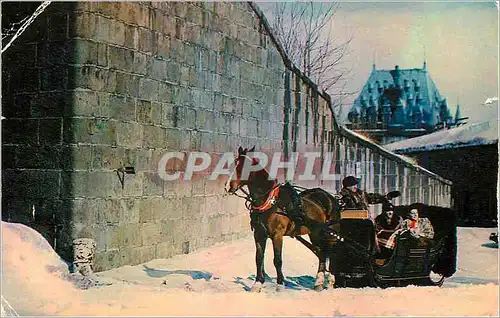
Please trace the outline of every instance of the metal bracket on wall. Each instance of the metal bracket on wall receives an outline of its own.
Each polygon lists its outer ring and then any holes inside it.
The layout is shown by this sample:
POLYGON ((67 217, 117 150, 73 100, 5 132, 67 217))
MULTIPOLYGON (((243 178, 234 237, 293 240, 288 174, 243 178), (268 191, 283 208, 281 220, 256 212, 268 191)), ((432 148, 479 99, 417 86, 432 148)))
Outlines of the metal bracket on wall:
POLYGON ((122 186, 122 191, 124 188, 125 173, 126 174, 135 174, 135 168, 133 167, 127 166, 129 167, 122 167, 118 169, 115 170, 118 176, 122 186))

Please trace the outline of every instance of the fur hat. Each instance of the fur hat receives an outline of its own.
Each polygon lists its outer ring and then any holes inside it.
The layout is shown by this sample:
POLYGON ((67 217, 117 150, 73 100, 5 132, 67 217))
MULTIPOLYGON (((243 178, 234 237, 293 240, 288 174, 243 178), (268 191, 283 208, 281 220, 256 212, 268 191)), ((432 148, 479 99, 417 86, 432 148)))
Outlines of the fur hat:
POLYGON ((353 176, 349 176, 345 178, 344 178, 342 182, 343 187, 347 187, 356 185, 358 184, 358 180, 353 176))
POLYGON ((382 212, 390 211, 394 211, 394 205, 390 202, 384 202, 382 205, 382 212))

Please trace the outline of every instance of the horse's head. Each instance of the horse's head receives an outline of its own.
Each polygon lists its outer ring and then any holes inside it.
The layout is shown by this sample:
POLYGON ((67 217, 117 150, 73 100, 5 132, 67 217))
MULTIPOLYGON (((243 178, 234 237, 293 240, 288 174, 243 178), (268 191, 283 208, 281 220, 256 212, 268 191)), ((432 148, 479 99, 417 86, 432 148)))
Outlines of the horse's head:
POLYGON ((233 172, 228 181, 228 184, 226 184, 226 189, 228 193, 233 194, 242 187, 248 184, 248 176, 246 177, 242 176, 244 169, 243 171, 244 166, 249 164, 252 165, 258 164, 258 160, 247 155, 247 154, 255 151, 255 145, 250 149, 240 147, 238 148, 238 152, 234 162, 235 166, 233 172))

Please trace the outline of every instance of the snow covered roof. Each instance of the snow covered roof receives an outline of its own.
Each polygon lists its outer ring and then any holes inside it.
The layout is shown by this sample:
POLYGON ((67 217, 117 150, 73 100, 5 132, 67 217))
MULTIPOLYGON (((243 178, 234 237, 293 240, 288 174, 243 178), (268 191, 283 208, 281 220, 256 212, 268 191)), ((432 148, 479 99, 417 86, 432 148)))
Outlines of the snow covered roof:
POLYGON ((418 165, 416 161, 412 158, 410 158, 401 154, 398 154, 374 142, 368 137, 362 134, 356 132, 343 126, 340 126, 340 130, 343 135, 353 137, 359 141, 364 142, 367 146, 373 150, 377 150, 382 154, 386 156, 396 160, 406 165, 411 167, 416 170, 422 172, 439 180, 445 183, 451 183, 447 180, 436 174, 418 165))
POLYGON ((498 118, 494 118, 487 121, 472 123, 447 130, 443 130, 426 135, 397 142, 385 145, 384 147, 390 151, 405 152, 424 151, 475 146, 493 144, 498 143, 498 118))

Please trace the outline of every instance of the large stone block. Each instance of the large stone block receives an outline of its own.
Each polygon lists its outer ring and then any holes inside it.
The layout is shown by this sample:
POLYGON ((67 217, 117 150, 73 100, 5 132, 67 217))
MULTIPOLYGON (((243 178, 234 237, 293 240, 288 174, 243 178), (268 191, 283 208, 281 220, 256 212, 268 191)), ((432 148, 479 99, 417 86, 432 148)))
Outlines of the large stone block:
POLYGON ((168 200, 161 195, 158 196, 152 197, 151 204, 154 221, 156 222, 167 219, 169 218, 168 207, 169 209, 168 200))
POLYGON ((111 44, 115 44, 120 46, 124 46, 126 42, 126 25, 123 23, 115 20, 111 23, 110 28, 110 34, 112 35, 109 40, 111 44))
POLYGON ((170 45, 169 57, 171 60, 181 62, 184 58, 184 43, 180 40, 176 38, 171 38, 170 45))
POLYGON ((131 261, 131 265, 135 265, 144 263, 154 259, 155 257, 155 253, 156 249, 155 245, 150 245, 152 246, 145 246, 134 248, 131 251, 130 257, 131 261))
POLYGON ((155 40, 153 39, 156 35, 156 32, 145 28, 138 28, 138 50, 145 53, 150 54, 152 54, 153 50, 153 45, 155 40))
POLYGON ((184 40, 190 42, 190 43, 199 44, 201 40, 201 28, 199 25, 195 24, 187 24, 185 29, 184 30, 184 37, 183 35, 184 40))
MULTIPOLYGON (((15 158, 17 158, 17 168, 38 169, 59 169, 61 166, 61 147, 45 146, 18 146, 16 149, 15 158)), ((2 148, 2 159, 5 155, 8 159, 9 154, 4 152, 5 148, 2 148)), ((4 166, 2 167, 9 168, 8 166, 4 166)), ((13 164, 10 168, 14 168, 13 164)))
POLYGON ((221 205, 220 198, 217 196, 211 195, 206 197, 205 198, 205 215, 208 217, 212 217, 221 213, 221 205))
POLYGON ((125 197, 138 197, 143 195, 143 173, 142 173, 135 174, 125 175, 124 184, 119 186, 123 187, 122 188, 122 195, 125 197))
POLYGON ((90 145, 69 145, 61 148, 61 168, 65 170, 90 170, 92 167, 92 150, 90 145))
POLYGON ((132 72, 134 67, 134 51, 132 50, 126 49, 122 47, 112 46, 108 46, 109 54, 109 65, 111 68, 127 72, 132 72))
POLYGON ((95 34, 92 38, 100 42, 109 43, 113 42, 112 41, 113 35, 111 32, 112 24, 115 22, 111 19, 106 17, 100 16, 95 16, 93 17, 97 20, 96 25, 95 34))
MULTIPOLYGON (((184 210, 183 201, 181 197, 171 196, 173 197, 167 197, 166 195, 165 199, 166 205, 166 209, 164 219, 172 220, 176 220, 181 219, 184 210)), ((165 182, 165 188, 167 188, 167 182, 165 182)), ((173 182, 169 180, 170 184, 173 184, 173 182)))
POLYGON ((72 37, 78 37, 82 38, 91 39, 95 37, 97 31, 98 25, 98 18, 94 14, 87 12, 79 12, 78 14, 74 14, 72 18, 73 22, 69 24, 69 35, 72 37))
POLYGON ((119 184, 118 178, 115 172, 111 171, 110 172, 100 171, 96 172, 76 171, 69 173, 64 173, 61 184, 61 190, 63 197, 89 197, 96 198, 117 197, 117 187, 115 183, 119 184))
POLYGON ((156 244, 156 250, 155 252, 156 258, 160 259, 163 258, 169 258, 173 256, 174 254, 174 248, 173 243, 160 243, 156 244))
POLYGON ((94 223, 105 224, 116 224, 121 222, 121 216, 120 209, 116 209, 116 200, 97 198, 93 199, 86 199, 83 211, 84 209, 89 210, 91 214, 95 216, 95 220, 94 223))
POLYGON ((122 224, 119 226, 121 230, 124 234, 123 239, 123 245, 121 246, 130 247, 135 247, 140 246, 142 242, 142 238, 141 233, 142 228, 139 224, 135 224, 131 223, 129 224, 122 224))
POLYGON ((45 145, 54 145, 61 144, 62 140, 62 119, 58 118, 52 119, 39 119, 39 129, 38 133, 39 133, 38 139, 40 144, 45 145))
POLYGON ((170 38, 174 38, 176 34, 176 18, 170 13, 173 13, 168 11, 162 16, 162 20, 161 31, 164 35, 169 37, 170 38))
POLYGON ((191 5, 187 7, 186 16, 185 15, 186 21, 198 26, 203 24, 203 9, 195 5, 191 5))
POLYGON ((155 125, 162 125, 162 104, 159 102, 154 101, 152 102, 151 103, 151 123, 155 125))
POLYGON ((99 102, 98 93, 88 90, 77 90, 73 92, 73 97, 68 101, 71 102, 71 105, 68 105, 67 114, 69 116, 97 116, 96 112, 99 102))
POLYGON ((173 83, 177 83, 179 82, 181 73, 180 68, 180 64, 176 62, 172 61, 171 61, 167 63, 166 68, 166 80, 169 82, 173 83))
POLYGON ((154 217, 152 208, 152 204, 151 199, 147 198, 143 198, 139 200, 138 200, 139 220, 140 223, 152 222, 154 221, 154 217))
POLYGON ((148 66, 148 70, 146 74, 148 77, 161 81, 168 77, 167 70, 168 65, 166 61, 158 59, 153 57, 149 62, 148 66))
POLYGON ((155 126, 144 126, 143 129, 144 129, 143 140, 143 146, 149 148, 160 148, 164 146, 165 145, 166 133, 166 129, 161 127, 155 126))
MULTIPOLYGON (((40 87, 40 71, 36 68, 23 68, 22 70, 18 70, 10 74, 10 78, 9 85, 11 89, 15 89, 16 93, 24 92, 29 93, 33 93, 39 91, 40 87)), ((62 79, 63 80, 68 77, 63 76, 62 79)), ((57 71, 60 71, 60 68, 57 68, 57 71)), ((50 73, 51 76, 54 73, 50 73)))
POLYGON ((201 112, 202 116, 200 117, 204 118, 204 123, 202 127, 202 129, 206 131, 210 131, 214 132, 216 131, 215 120, 216 116, 214 112, 210 110, 202 110, 201 112))
POLYGON ((65 121, 63 124, 63 140, 68 143, 86 143, 107 144, 111 145, 115 144, 116 137, 115 132, 115 123, 107 120, 74 118, 69 121, 65 121))
MULTIPOLYGON (((12 46, 9 50, 15 49, 11 54, 8 50, 3 54, 5 54, 4 59, 5 57, 4 63, 9 63, 16 58, 18 62, 25 67, 32 68, 36 67, 37 61, 37 56, 36 52, 37 48, 37 44, 33 43, 29 44, 19 43, 17 48, 13 47, 12 46)), ((42 48, 38 47, 38 51, 42 48)))
MULTIPOLYGON (((147 124, 151 124, 152 122, 152 102, 147 100, 137 100, 136 107, 136 120, 139 122, 147 124)), ((145 130, 145 134, 146 136, 146 132, 145 130)))
POLYGON ((16 167, 16 146, 10 146, 2 145, 1 152, 2 150, 1 156, 2 154, 2 168, 5 169, 12 169, 16 167))
POLYGON ((211 91, 202 91, 200 94, 199 107, 202 108, 209 110, 212 110, 215 100, 215 94, 211 91))
POLYGON ((179 88, 171 84, 163 82, 160 82, 158 88, 158 100, 163 103, 169 103, 173 102, 179 88))
POLYGON ((116 123, 116 142, 118 146, 122 146, 126 147, 135 148, 141 147, 143 140, 143 126, 139 124, 135 123, 116 123))
POLYGON ((56 198, 60 196, 59 181, 61 174, 59 171, 22 170, 6 170, 4 169, 2 173, 2 183, 3 187, 2 194, 5 198, 20 198, 31 199, 56 198))
POLYGON ((99 67, 87 66, 75 66, 68 69, 69 76, 68 81, 68 89, 90 89, 96 91, 104 91, 107 87, 107 83, 111 73, 107 70, 99 67))
POLYGON ((97 145, 92 148, 92 157, 91 161, 93 170, 114 170, 120 168, 124 166, 134 166, 136 161, 136 157, 135 150, 131 149, 127 149, 120 147, 118 148, 113 146, 101 145, 97 145))
POLYGON ((189 149, 189 150, 194 151, 200 151, 201 147, 201 136, 200 132, 194 130, 190 132, 189 149))
POLYGON ((166 103, 162 103, 160 104, 161 108, 161 125, 168 128, 172 128, 176 127, 177 123, 176 116, 176 106, 172 104, 166 103))
POLYGON ((122 264, 120 252, 118 249, 111 249, 113 250, 96 251, 95 256, 95 264, 94 271, 98 272, 107 270, 113 268, 118 267, 122 264))
POLYGON ((139 209, 140 203, 135 199, 131 198, 129 199, 125 199, 115 200, 113 208, 119 210, 120 219, 121 223, 130 223, 134 224, 139 223, 140 217, 139 209))
POLYGON ((170 47, 170 37, 166 36, 162 33, 158 33, 157 36, 158 37, 157 42, 157 57, 164 60, 168 59, 169 55, 170 47))
MULTIPOLYGON (((174 107, 173 120, 173 124, 175 128, 182 129, 182 130, 186 128, 186 107, 182 106, 176 106, 174 107)), ((168 134, 167 132, 167 136, 168 138, 168 134)))
POLYGON ((183 176, 181 172, 181 177, 179 180, 171 181, 166 181, 164 184, 164 196, 167 197, 178 197, 191 196, 192 194, 192 183, 190 180, 186 180, 180 179, 184 177, 183 176))
POLYGON ((176 227, 179 221, 174 219, 164 219, 160 221, 159 220, 161 237, 161 242, 170 243, 168 244, 173 244, 175 235, 176 233, 176 227))
POLYGON ((99 3, 95 3, 95 11, 105 16, 110 17, 119 17, 118 14, 120 10, 120 3, 116 2, 97 2, 99 3))
POLYGON ((143 194, 146 196, 162 196, 163 194, 164 182, 159 176, 157 172, 157 171, 152 169, 152 170, 144 173, 143 182, 143 194))
POLYGON ((90 41, 86 39, 76 39, 71 42, 74 48, 74 52, 67 52, 68 57, 71 63, 76 64, 89 64, 103 66, 107 66, 107 55, 108 46, 104 44, 90 41))
MULTIPOLYGON (((183 216, 186 219, 196 219, 200 217, 201 204, 203 203, 203 197, 187 197, 183 198, 184 211, 183 216)), ((193 184, 195 183, 194 181, 193 184)))
POLYGON ((142 99, 153 100, 155 101, 158 100, 158 93, 159 85, 158 81, 152 79, 146 78, 141 78, 139 82, 139 93, 138 97, 142 99))
MULTIPOLYGON (((137 97, 139 89, 139 77, 131 74, 119 72, 115 72, 116 79, 113 83, 117 84, 113 87, 109 86, 109 91, 115 93, 126 96, 137 97)), ((136 64, 134 62, 134 67, 138 66, 140 62, 136 64)))
POLYGON ((147 246, 156 244, 160 242, 161 240, 160 224, 158 223, 143 223, 141 226, 141 241, 143 246, 147 246))

